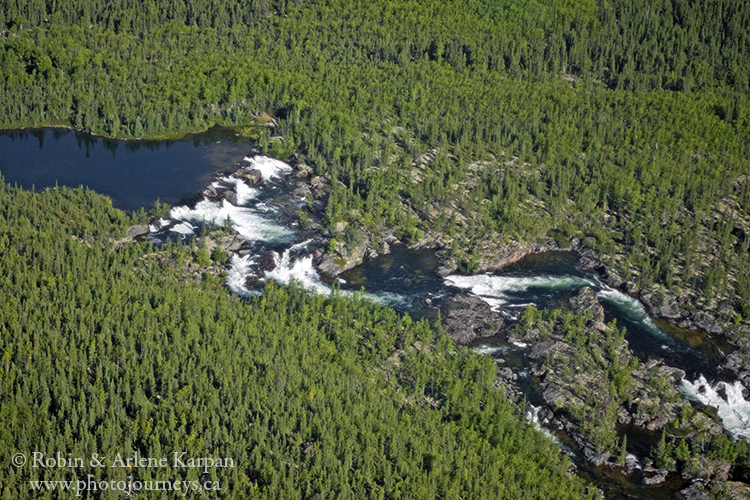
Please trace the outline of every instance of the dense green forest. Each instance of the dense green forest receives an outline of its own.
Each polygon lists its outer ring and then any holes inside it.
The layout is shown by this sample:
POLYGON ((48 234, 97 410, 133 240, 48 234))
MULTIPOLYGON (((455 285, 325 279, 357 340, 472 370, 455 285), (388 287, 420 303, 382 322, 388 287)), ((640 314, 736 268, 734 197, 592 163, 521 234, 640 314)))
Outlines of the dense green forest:
MULTIPOLYGON (((415 322, 363 299, 314 295, 296 286, 266 288, 264 296, 247 301, 226 292, 210 275, 196 284, 176 262, 199 252, 199 248, 178 244, 157 250, 139 242, 115 248, 114 240, 130 220, 104 197, 85 190, 53 189, 34 194, 0 184, 0 295, 4 298, 0 311, 0 411, 3 478, 0 482, 1 498, 70 498, 72 493, 31 494, 29 480, 68 480, 92 474, 99 480, 125 480, 129 473, 141 480, 207 479, 202 470, 92 468, 74 469, 11 467, 9 458, 16 453, 89 457, 95 454, 171 458, 174 451, 186 451, 189 457, 231 457, 236 467, 210 470, 208 476, 222 485, 215 498, 581 498, 587 495, 581 480, 566 472, 569 462, 556 445, 523 422, 523 413, 493 387, 495 367, 491 360, 452 345, 445 335, 427 322, 415 322)), ((148 492, 149 498, 174 498, 174 492, 148 492)), ((122 498, 120 493, 108 491, 93 498, 122 498)))
MULTIPOLYGON (((478 269, 494 247, 510 241, 581 241, 630 281, 685 297, 686 303, 715 310, 727 323, 750 319, 750 4, 734 0, 471 0, 467 1, 243 0, 115 0, 1 0, 0 5, 0 128, 63 126, 121 139, 176 137, 221 123, 253 136, 265 152, 284 160, 294 154, 328 181, 323 220, 332 238, 350 248, 369 241, 375 249, 388 231, 413 244, 424 239, 447 249, 446 259, 464 272, 478 269), (275 127, 254 128, 262 111, 274 116, 275 127)), ((496 369, 491 361, 453 347, 437 326, 403 317, 361 299, 316 296, 295 286, 266 288, 264 296, 247 301, 227 294, 209 272, 196 284, 177 262, 211 262, 197 247, 179 244, 157 249, 137 243, 114 247, 129 218, 91 191, 59 189, 30 193, 0 184, 0 310, 2 446, 8 453, 133 454, 156 458, 180 449, 194 456, 231 456, 239 466, 210 473, 223 487, 218 497, 281 498, 581 498, 587 493, 555 446, 522 423, 522 415, 492 385, 496 369)), ((7 499, 29 496, 28 479, 71 479, 73 474, 122 479, 126 471, 13 469, 4 457, 0 495, 7 499)), ((657 462, 685 455, 672 443, 664 443, 657 462)), ((170 479, 164 471, 139 471, 140 479, 170 479)), ((609 433, 599 422, 586 431, 609 433)))
POLYGON ((511 239, 530 241, 553 238, 564 246, 573 237, 613 258, 611 264, 642 287, 659 284, 697 305, 714 307, 727 322, 750 317, 750 275, 738 271, 749 268, 750 155, 750 6, 745 2, 715 0, 607 1, 377 1, 259 1, 39 2, 3 2, 0 12, 0 127, 63 125, 118 138, 167 137, 219 124, 243 126, 254 123, 256 112, 271 112, 279 126, 259 132, 260 145, 269 153, 284 159, 296 151, 319 174, 332 181, 324 220, 335 238, 350 247, 368 239, 376 248, 382 232, 395 229, 398 236, 413 243, 433 231, 455 265, 469 271, 479 266, 483 249, 511 239), (431 149, 435 161, 414 165, 412 160, 431 149), (341 235, 335 230, 337 222, 349 223, 341 235))

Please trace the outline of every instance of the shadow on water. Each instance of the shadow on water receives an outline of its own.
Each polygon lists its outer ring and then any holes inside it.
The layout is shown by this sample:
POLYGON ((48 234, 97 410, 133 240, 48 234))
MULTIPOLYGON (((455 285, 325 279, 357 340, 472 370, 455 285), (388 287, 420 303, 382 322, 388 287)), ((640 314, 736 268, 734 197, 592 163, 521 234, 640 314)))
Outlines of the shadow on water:
POLYGON ((455 290, 445 284, 443 279, 434 272, 439 265, 439 258, 434 250, 412 250, 400 245, 393 245, 389 254, 370 260, 344 273, 339 277, 346 282, 341 284, 341 290, 357 291, 364 287, 366 293, 383 304, 393 308, 400 312, 406 312, 417 319, 425 317, 429 319, 437 319, 437 309, 434 305, 438 300, 446 296, 455 294, 455 290))
POLYGON ((6 182, 28 189, 41 189, 58 185, 72 187, 85 186, 112 198, 115 207, 129 211, 153 207, 157 200, 173 204, 186 201, 194 193, 203 189, 210 182, 211 174, 229 169, 249 151, 248 140, 236 136, 231 130, 215 127, 207 132, 189 136, 180 140, 158 141, 115 141, 65 129, 43 129, 0 132, 0 172, 6 182))

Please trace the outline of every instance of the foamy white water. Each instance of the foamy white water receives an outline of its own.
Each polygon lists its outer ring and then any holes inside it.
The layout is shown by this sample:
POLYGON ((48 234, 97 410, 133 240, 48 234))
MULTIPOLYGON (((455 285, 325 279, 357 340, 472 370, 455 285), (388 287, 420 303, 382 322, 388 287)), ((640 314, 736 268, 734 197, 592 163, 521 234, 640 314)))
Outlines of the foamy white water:
POLYGON ((248 255, 241 257, 238 255, 232 255, 230 262, 230 266, 226 281, 228 288, 233 292, 239 295, 244 296, 258 295, 260 292, 248 289, 246 286, 247 277, 254 274, 252 267, 255 263, 252 256, 248 255))
POLYGON ((235 186, 235 190, 237 198, 237 204, 241 206, 246 205, 249 201, 253 199, 259 194, 259 190, 256 189, 249 186, 242 180, 238 180, 235 186))
POLYGON ((560 441, 550 430, 546 428, 540 423, 538 414, 541 408, 533 405, 529 403, 529 410, 527 410, 525 415, 527 423, 529 424, 536 430, 552 441, 559 445, 567 452, 569 451, 564 447, 560 441))
POLYGON ((149 231, 152 232, 157 232, 161 230, 161 229, 171 223, 171 220, 161 218, 149 225, 149 231))
POLYGON ((510 294, 514 292, 523 292, 531 288, 538 288, 552 290, 569 289, 584 286, 596 286, 595 282, 588 279, 572 276, 548 276, 526 277, 499 276, 488 274, 467 276, 459 275, 450 275, 445 278, 445 283, 471 292, 478 296, 494 308, 506 304, 514 299, 510 294))
POLYGON ((327 295, 331 292, 331 288, 320 280, 319 276, 313 265, 313 255, 308 255, 295 259, 291 255, 290 248, 281 255, 274 252, 275 269, 265 274, 265 279, 271 279, 278 282, 286 284, 290 283, 293 279, 301 283, 305 288, 314 290, 319 293, 327 295))
MULTIPOLYGON (((255 198, 261 192, 258 189, 250 187, 242 180, 233 176, 223 177, 222 176, 221 181, 227 184, 234 185, 237 201, 237 205, 240 206, 246 205, 249 201, 255 198)), ((211 186, 218 187, 222 187, 222 183, 214 182, 211 186)))
POLYGON ((481 354, 486 355, 490 355, 500 351, 506 350, 504 347, 496 346, 481 345, 474 348, 475 351, 481 354))
POLYGON ((187 222, 182 222, 169 229, 171 231, 185 236, 194 234, 196 228, 191 224, 187 222))
POLYGON ((249 241, 259 241, 279 243, 289 242, 294 232, 282 226, 269 221, 259 215, 251 208, 234 206, 226 200, 215 202, 203 198, 193 209, 186 206, 174 207, 170 214, 173 219, 217 225, 222 225, 229 218, 236 232, 249 241))
POLYGON ((721 381, 712 387, 702 374, 694 383, 683 379, 678 387, 686 398, 717 408, 717 412, 722 421, 724 429, 735 439, 743 438, 750 439, 750 403, 743 396, 743 386, 738 380, 731 384, 721 381))
MULTIPOLYGON (((384 291, 380 291, 376 292, 365 292, 365 297, 370 299, 380 304, 380 305, 397 309, 405 310, 409 309, 412 304, 415 297, 411 295, 407 295, 384 291)), ((353 294, 355 292, 349 292, 353 294)))
MULTIPOLYGON (((150 227, 151 231, 163 230, 164 223, 175 224, 169 229, 184 236, 193 235, 199 224, 224 225, 227 220, 231 221, 234 231, 251 243, 256 242, 284 245, 291 243, 296 235, 294 230, 275 223, 269 215, 278 210, 268 200, 248 205, 262 193, 263 187, 252 187, 242 179, 234 175, 220 177, 211 183, 212 187, 220 192, 232 188, 236 194, 236 205, 225 199, 213 201, 205 197, 192 208, 185 206, 173 207, 170 213, 170 220, 164 220, 150 227)), ((242 296, 258 295, 260 291, 248 289, 246 280, 250 277, 287 284, 295 279, 306 288, 327 295, 331 293, 332 288, 322 281, 313 264, 313 257, 307 251, 308 240, 291 246, 282 252, 273 252, 275 268, 262 276, 257 266, 256 256, 240 256, 235 254, 230 257, 226 282, 231 291, 242 296)), ((262 156, 244 157, 244 169, 260 171, 261 179, 266 182, 281 178, 292 171, 291 167, 282 161, 262 156)), ((388 292, 365 293, 366 297, 387 306, 409 308, 414 297, 388 292)), ((352 294, 355 292, 342 292, 342 294, 352 294)))
POLYGON ((280 178, 280 176, 291 172, 292 168, 287 164, 279 160, 264 156, 257 156, 253 157, 245 157, 244 161, 250 164, 249 168, 260 170, 263 181, 269 181, 273 178, 280 178))
POLYGON ((617 290, 605 286, 603 289, 598 292, 597 296, 604 301, 614 305, 624 313, 631 320, 643 323, 647 330, 651 333, 657 336, 666 338, 667 336, 663 331, 656 326, 648 315, 644 307, 641 302, 634 298, 617 290))

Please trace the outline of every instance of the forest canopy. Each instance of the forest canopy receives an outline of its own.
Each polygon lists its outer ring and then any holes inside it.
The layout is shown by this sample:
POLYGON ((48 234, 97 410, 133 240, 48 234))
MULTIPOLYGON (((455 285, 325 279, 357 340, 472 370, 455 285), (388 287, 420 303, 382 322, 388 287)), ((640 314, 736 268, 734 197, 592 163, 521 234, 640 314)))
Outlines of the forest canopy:
POLYGON ((297 153, 320 175, 331 181, 324 222, 333 237, 351 247, 367 239, 375 246, 385 230, 413 244, 431 231, 438 246, 448 247, 454 268, 477 269, 479 250, 513 240, 531 242, 554 239, 564 247, 574 239, 598 250, 624 277, 642 287, 660 286, 700 307, 713 307, 729 323, 750 317, 750 279, 747 274, 750 237, 750 106, 750 4, 728 0, 472 1, 254 1, 46 2, 5 2, 0 13, 0 126, 6 128, 57 125, 122 139, 170 137, 220 124, 241 127, 257 124, 261 113, 272 113, 276 127, 253 132, 264 152, 283 159, 297 153), (414 169, 416 157, 434 151, 435 160, 414 169), (336 232, 339 221, 349 224, 345 235, 336 232))
MULTIPOLYGON (((568 473, 569 460, 551 440, 523 422, 523 412, 493 386, 495 367, 490 359, 453 346, 442 331, 424 321, 415 322, 361 298, 314 295, 298 286, 268 286, 262 296, 246 302, 208 278, 195 283, 174 262, 178 255, 196 251, 181 244, 158 250, 139 242, 113 248, 129 218, 111 206, 109 199, 86 190, 61 188, 33 194, 0 183, 0 292, 6 299, 0 308, 0 410, 4 473, 0 485, 3 498, 29 497, 29 481, 85 479, 90 473, 99 481, 126 481, 129 473, 141 481, 210 479, 222 485, 215 498, 429 498, 434 497, 509 498, 581 498, 587 494, 581 480, 568 473), (14 453, 54 455, 57 450, 65 457, 115 456, 170 457, 175 450, 191 457, 230 457, 235 468, 203 470, 92 468, 53 468, 11 467, 9 460, 14 453)), ((174 491, 149 492, 149 498, 174 498, 174 491)), ((69 498, 72 493, 56 490, 44 498, 69 498)), ((121 493, 109 490, 93 498, 121 498, 121 493)))
MULTIPOLYGON (((431 235, 459 270, 476 270, 483 250, 509 241, 581 243, 639 286, 656 286, 719 311, 722 320, 740 322, 750 317, 750 106, 750 3, 725 0, 528 0, 359 1, 7 0, 0 4, 0 128, 63 126, 124 140, 174 137, 220 124, 249 130, 264 152, 285 160, 294 153, 329 183, 323 219, 330 236, 352 247, 391 231, 409 244, 431 235), (275 128, 255 129, 260 113, 272 114, 275 128), (433 160, 417 162, 428 151, 433 160)), ((197 285, 165 262, 196 251, 186 245, 157 249, 141 244, 112 248, 129 219, 104 198, 82 189, 31 193, 0 186, 0 290, 5 298, 0 315, 2 422, 0 441, 7 450, 62 449, 78 455, 139 451, 146 457, 177 448, 232 457, 241 465, 222 476, 225 497, 277 498, 360 497, 582 498, 585 487, 569 474, 557 447, 520 422, 523 416, 491 385, 496 369, 490 361, 452 347, 438 327, 397 315, 361 299, 314 296, 296 286, 267 288, 263 297, 247 301, 229 295, 209 276, 197 285)), ((21 496, 30 471, 6 466, 1 493, 9 499, 21 496)), ((48 471, 43 479, 67 479, 66 471, 48 471)))

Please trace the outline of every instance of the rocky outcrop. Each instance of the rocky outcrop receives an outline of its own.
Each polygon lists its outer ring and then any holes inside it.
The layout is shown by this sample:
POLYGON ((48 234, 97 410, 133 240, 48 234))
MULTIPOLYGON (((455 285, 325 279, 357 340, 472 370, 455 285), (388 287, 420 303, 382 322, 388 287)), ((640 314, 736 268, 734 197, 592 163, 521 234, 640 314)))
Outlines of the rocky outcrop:
POLYGON ((738 349, 731 353, 731 347, 721 347, 726 357, 721 367, 736 376, 746 388, 750 390, 750 340, 750 327, 745 324, 739 325, 729 325, 718 320, 722 315, 720 308, 696 308, 696 301, 701 302, 688 290, 667 290, 658 287, 640 288, 633 282, 625 279, 613 269, 604 265, 592 250, 588 250, 578 263, 585 269, 595 271, 604 283, 639 300, 652 318, 662 319, 673 325, 686 330, 702 331, 709 335, 724 335, 727 342, 738 349))
MULTIPOLYGON (((476 272, 489 272, 501 269, 517 262, 531 254, 560 250, 560 248, 555 242, 551 241, 550 242, 531 245, 521 242, 516 242, 499 245, 494 245, 490 248, 483 248, 481 252, 481 257, 476 272)), ((457 267, 445 265, 438 270, 438 274, 444 276, 455 272, 457 267)))
POLYGON ((296 171, 294 176, 301 179, 310 176, 313 172, 313 168, 303 163, 298 163, 296 166, 296 171))
POLYGON ((598 300, 596 291, 589 287, 583 287, 576 296, 569 299, 569 304, 573 312, 581 316, 589 318, 589 324, 594 328, 603 332, 606 328, 604 321, 605 317, 603 308, 598 300))
POLYGON ((713 335, 725 333, 725 326, 715 319, 718 315, 717 311, 710 312, 696 309, 693 304, 694 298, 687 292, 679 296, 669 291, 659 290, 657 294, 653 288, 640 288, 636 283, 626 280, 613 269, 604 265, 592 250, 584 251, 579 262, 580 267, 597 273, 602 281, 611 287, 638 299, 644 306, 651 317, 664 319, 681 328, 693 330, 701 330, 713 335))
MULTIPOLYGON (((657 361, 640 363, 629 350, 628 343, 620 333, 604 324, 604 311, 593 288, 584 287, 568 301, 569 312, 553 322, 540 318, 535 320, 531 326, 519 324, 507 338, 519 345, 528 345, 526 358, 531 361, 530 374, 538 379, 542 396, 548 410, 554 412, 555 418, 549 420, 552 427, 563 428, 580 449, 588 462, 594 466, 613 463, 615 456, 621 456, 617 443, 606 439, 607 432, 614 433, 615 423, 634 425, 652 431, 662 430, 680 421, 680 436, 690 436, 700 432, 711 434, 721 431, 721 427, 709 417, 698 412, 693 418, 681 422, 680 417, 689 404, 676 389, 676 384, 684 374, 683 370, 663 365, 657 361)), ((514 379, 502 365, 497 374, 503 385, 513 385, 514 379)), ((663 473, 657 472, 648 481, 661 482, 663 473)))
POLYGON ((149 226, 144 224, 134 225, 127 228, 126 233, 127 238, 134 239, 140 237, 145 236, 149 234, 149 226))
POLYGON ((255 169, 243 169, 245 168, 237 170, 234 174, 234 176, 243 180, 247 182, 251 185, 259 183, 262 179, 262 171, 255 169))
POLYGON ((257 111, 252 113, 253 120, 249 125, 252 126, 274 128, 277 126, 277 120, 272 116, 266 112, 259 112, 257 111))
POLYGON ((708 496, 704 491, 703 485, 699 482, 695 482, 688 487, 680 491, 680 493, 685 500, 712 500, 712 497, 708 496))
POLYGON ((447 300, 443 304, 443 327, 448 335, 459 344, 465 345, 478 338, 496 335, 504 325, 504 320, 501 315, 493 311, 489 305, 478 297, 466 295, 460 295, 447 300))
POLYGON ((321 256, 316 262, 317 268, 319 273, 329 278, 333 278, 344 272, 349 270, 362 263, 366 255, 372 251, 369 242, 364 242, 351 248, 342 248, 340 254, 332 255, 329 253, 321 256))
POLYGON ((663 483, 666 479, 670 471, 661 469, 662 470, 646 469, 642 478, 642 483, 646 485, 654 485, 663 483))
POLYGON ((237 196, 234 190, 226 190, 221 193, 221 198, 233 205, 237 205, 237 196))
POLYGON ((316 263, 317 269, 320 274, 327 277, 335 277, 344 272, 344 267, 338 264, 330 254, 324 254, 316 263))

